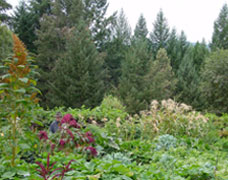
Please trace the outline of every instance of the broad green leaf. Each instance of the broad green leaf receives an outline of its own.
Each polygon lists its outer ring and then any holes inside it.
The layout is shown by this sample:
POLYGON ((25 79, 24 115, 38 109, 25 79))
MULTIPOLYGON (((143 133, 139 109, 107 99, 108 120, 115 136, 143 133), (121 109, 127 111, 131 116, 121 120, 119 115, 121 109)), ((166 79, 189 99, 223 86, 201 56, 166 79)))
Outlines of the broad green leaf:
POLYGON ((32 122, 40 126, 44 126, 43 123, 37 120, 35 120, 32 122))
POLYGON ((26 93, 26 90, 23 88, 19 89, 13 91, 15 92, 20 93, 26 93))
POLYGON ((26 78, 19 78, 19 80, 25 83, 27 83, 29 79, 25 77, 26 78))
POLYGON ((0 88, 3 88, 8 86, 8 84, 6 83, 0 83, 0 88))
POLYGON ((30 148, 30 146, 24 143, 22 144, 20 144, 21 149, 25 150, 30 148))
POLYGON ((13 172, 7 172, 3 174, 2 177, 3 178, 11 178, 17 173, 13 172))
POLYGON ((22 69, 26 67, 23 65, 18 65, 17 67, 21 68, 22 69))

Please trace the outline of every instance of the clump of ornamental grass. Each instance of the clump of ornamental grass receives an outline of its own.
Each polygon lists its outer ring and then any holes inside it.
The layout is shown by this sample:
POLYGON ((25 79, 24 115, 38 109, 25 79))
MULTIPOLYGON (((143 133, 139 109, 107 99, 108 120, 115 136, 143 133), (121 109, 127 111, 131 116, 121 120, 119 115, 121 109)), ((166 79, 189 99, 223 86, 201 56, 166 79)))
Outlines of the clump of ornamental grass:
POLYGON ((84 132, 80 125, 78 123, 73 117, 71 114, 66 114, 61 120, 59 128, 56 133, 52 134, 52 133, 49 134, 45 131, 40 131, 38 136, 41 141, 42 151, 48 151, 52 153, 56 152, 57 151, 62 151, 66 153, 66 154, 72 152, 76 153, 77 152, 87 153, 92 156, 97 156, 97 152, 95 148, 93 147, 95 144, 95 140, 93 135, 90 131, 84 132))
POLYGON ((162 134, 169 134, 175 136, 183 136, 185 135, 195 137, 201 137, 207 134, 208 130, 208 119, 200 113, 193 110, 192 107, 187 105, 183 103, 178 103, 170 99, 166 100, 159 102, 155 100, 153 102, 152 100, 149 110, 141 111, 140 114, 140 123, 142 135, 144 137, 148 137, 150 138, 162 134))

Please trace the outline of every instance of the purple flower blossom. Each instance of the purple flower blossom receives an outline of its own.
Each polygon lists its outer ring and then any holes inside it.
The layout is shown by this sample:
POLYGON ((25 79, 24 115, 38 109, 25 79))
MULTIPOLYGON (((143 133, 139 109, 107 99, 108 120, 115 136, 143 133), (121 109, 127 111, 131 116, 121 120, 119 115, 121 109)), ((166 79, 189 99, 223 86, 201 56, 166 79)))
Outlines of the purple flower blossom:
POLYGON ((97 156, 97 152, 95 148, 90 146, 85 148, 87 149, 86 150, 90 151, 90 152, 93 156, 97 156))
POLYGON ((42 139, 47 140, 48 138, 47 132, 45 131, 40 131, 38 137, 39 135, 39 139, 42 140, 42 139))

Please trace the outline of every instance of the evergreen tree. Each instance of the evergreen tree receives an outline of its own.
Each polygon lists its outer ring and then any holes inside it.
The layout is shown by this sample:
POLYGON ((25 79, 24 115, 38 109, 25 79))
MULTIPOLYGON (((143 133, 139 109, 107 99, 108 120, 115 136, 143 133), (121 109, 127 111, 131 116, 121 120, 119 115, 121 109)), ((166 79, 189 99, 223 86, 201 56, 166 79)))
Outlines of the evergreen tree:
POLYGON ((172 30, 169 37, 167 44, 167 51, 168 57, 169 57, 171 61, 171 65, 174 70, 175 63, 178 58, 178 36, 176 30, 177 29, 172 29, 172 30))
POLYGON ((228 74, 228 50, 218 50, 210 55, 205 61, 202 69, 201 70, 202 81, 201 86, 202 92, 205 99, 206 100, 208 109, 213 112, 220 114, 228 112, 228 108, 227 104, 228 100, 228 78, 227 80, 228 74))
POLYGON ((0 22, 8 22, 10 18, 6 13, 6 11, 11 9, 12 7, 9 3, 8 4, 6 0, 0 0, 0 22))
POLYGON ((1 25, 0 23, 0 61, 6 58, 12 53, 13 47, 12 32, 9 30, 8 29, 5 25, 1 25))
POLYGON ((68 35, 66 46, 66 52, 64 55, 64 57, 58 60, 56 66, 53 71, 52 75, 55 80, 52 82, 50 82, 51 88, 50 92, 47 95, 48 100, 51 104, 51 107, 58 106, 63 106, 67 107, 78 108, 84 105, 87 107, 95 107, 102 101, 104 93, 104 82, 105 72, 103 66, 104 58, 102 54, 98 53, 94 44, 91 37, 91 34, 87 27, 83 24, 78 24, 77 28, 73 28, 69 37, 68 35))
POLYGON ((122 62, 121 70, 122 74, 121 75, 117 93, 122 101, 126 105, 128 112, 132 113, 136 113, 146 108, 148 104, 148 100, 145 93, 146 87, 147 89, 145 82, 145 75, 147 74, 148 70, 148 65, 151 58, 150 54, 147 47, 147 43, 144 41, 137 41, 127 52, 125 58, 122 62))
POLYGON ((188 49, 190 44, 187 40, 185 33, 182 30, 180 36, 178 36, 177 44, 176 46, 177 50, 176 59, 173 59, 172 62, 173 71, 176 73, 177 72, 182 61, 188 49))
POLYGON ((194 46, 193 50, 193 54, 194 64, 197 72, 199 72, 203 63, 205 59, 209 54, 209 49, 206 44, 205 40, 204 39, 201 43, 197 42, 194 46))
POLYGON ((123 11, 122 9, 115 23, 112 28, 113 29, 112 34, 110 41, 107 45, 107 47, 106 51, 107 55, 105 61, 105 65, 108 70, 109 77, 107 80, 107 84, 109 84, 109 88, 113 86, 117 87, 119 82, 119 78, 121 75, 121 64, 130 45, 131 32, 131 28, 130 27, 123 11))
POLYGON ((177 76, 178 80, 176 92, 177 96, 177 100, 181 102, 185 103, 194 107, 195 108, 199 108, 201 105, 200 98, 200 94, 201 96, 199 89, 200 77, 198 71, 197 72, 194 56, 195 56, 194 51, 194 47, 190 48, 189 48, 182 61, 177 72, 177 76))
MULTIPOLYGON (((68 1, 56 0, 51 7, 51 15, 45 14, 40 22, 40 30, 37 31, 38 39, 35 43, 36 43, 38 55, 37 58, 37 62, 39 67, 40 73, 40 78, 38 82, 38 86, 41 91, 43 95, 42 97, 41 105, 45 107, 48 106, 47 98, 47 94, 48 94, 50 90, 50 86, 47 85, 47 80, 52 82, 53 78, 51 74, 52 71, 55 66, 57 60, 62 58, 66 50, 65 45, 66 47, 66 38, 71 31, 79 22, 82 18, 81 11, 83 7, 81 1, 76 0, 68 1)), ((59 77, 54 77, 57 78, 59 77)))
POLYGON ((150 35, 150 39, 152 44, 152 48, 154 53, 155 56, 157 52, 160 48, 167 48, 167 45, 169 37, 169 30, 168 23, 164 15, 162 10, 161 9, 157 15, 157 16, 156 20, 153 25, 153 30, 151 34, 150 35))
POLYGON ((36 39, 37 41, 37 36, 36 31, 40 29, 40 22, 39 22, 41 18, 44 14, 49 14, 50 12, 50 5, 51 1, 49 0, 30 0, 28 4, 24 1, 21 1, 14 11, 14 16, 13 14, 11 25, 14 31, 25 44, 27 48, 30 52, 36 53, 37 52, 37 48, 35 44, 36 39))
POLYGON ((136 25, 134 32, 134 39, 138 40, 139 39, 145 40, 147 39, 148 31, 146 23, 146 19, 144 18, 143 14, 141 14, 136 25))
POLYGON ((85 21, 89 24, 90 29, 92 33, 93 40, 95 43, 99 51, 104 51, 106 47, 106 44, 109 42, 111 33, 111 26, 114 22, 116 17, 116 13, 113 13, 111 16, 107 17, 106 14, 109 4, 108 5, 107 0, 83 0, 84 10, 83 12, 84 20, 85 21))
POLYGON ((146 81, 147 87, 146 96, 149 100, 150 103, 153 99, 160 100, 171 98, 174 93, 174 92, 176 85, 176 80, 172 71, 172 68, 170 64, 170 60, 168 57, 165 49, 160 49, 157 54, 155 61, 151 61, 150 68, 148 73, 146 76, 146 81))
POLYGON ((211 46, 212 50, 221 49, 228 49, 228 8, 227 4, 224 4, 219 14, 219 16, 215 22, 214 23, 214 30, 212 38, 212 43, 210 44, 210 48, 211 46))

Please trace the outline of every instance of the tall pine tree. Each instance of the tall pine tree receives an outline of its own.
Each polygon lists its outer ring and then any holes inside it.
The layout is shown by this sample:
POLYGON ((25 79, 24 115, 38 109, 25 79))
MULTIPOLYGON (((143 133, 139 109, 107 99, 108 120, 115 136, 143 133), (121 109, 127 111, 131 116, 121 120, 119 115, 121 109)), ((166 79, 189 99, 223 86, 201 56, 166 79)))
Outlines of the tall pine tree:
POLYGON ((143 15, 144 14, 141 14, 136 25, 134 32, 134 37, 132 37, 136 40, 140 40, 138 39, 143 40, 147 40, 148 31, 147 27, 146 20, 143 15))
POLYGON ((10 18, 9 15, 6 14, 6 11, 11 9, 12 8, 11 4, 7 3, 7 1, 5 0, 0 0, 0 22, 8 22, 10 18))
POLYGON ((149 52, 147 47, 147 43, 144 41, 137 41, 127 52, 124 60, 122 61, 120 82, 117 91, 118 89, 117 93, 122 101, 126 105, 128 112, 132 113, 136 113, 146 108, 148 104, 148 99, 146 96, 145 90, 147 89, 145 81, 145 77, 148 71, 149 63, 151 61, 151 57, 152 57, 149 52))
POLYGON ((155 56, 160 48, 165 48, 166 50, 167 46, 169 37, 169 29, 167 20, 164 16, 164 14, 162 10, 161 9, 157 15, 157 16, 156 20, 153 25, 153 30, 151 34, 150 33, 150 38, 152 45, 152 49, 154 53, 155 56))
POLYGON ((146 81, 145 81, 147 85, 146 96, 151 102, 153 99, 157 100, 161 100, 170 98, 173 96, 176 86, 176 80, 170 64, 170 60, 168 57, 165 49, 160 49, 158 52, 155 60, 150 62, 149 71, 147 75, 146 76, 146 81))
POLYGON ((109 77, 107 81, 107 84, 109 84, 109 88, 116 87, 118 86, 120 75, 121 77, 121 64, 130 45, 131 31, 130 25, 129 25, 126 17, 122 9, 119 14, 115 24, 113 24, 111 37, 110 41, 107 45, 107 47, 106 51, 107 55, 105 59, 105 65, 108 70, 109 77))
POLYGON ((212 38, 212 44, 211 42, 210 46, 212 50, 221 49, 228 49, 228 8, 227 4, 224 4, 219 14, 219 16, 215 22, 214 23, 214 30, 212 38))
POLYGON ((102 101, 104 93, 104 84, 105 72, 103 68, 104 56, 97 51, 94 43, 93 43, 90 31, 86 25, 82 23, 78 24, 77 28, 73 28, 71 33, 67 38, 66 48, 66 52, 63 58, 59 59, 52 73, 53 78, 54 78, 53 82, 49 82, 51 87, 49 88, 51 89, 47 96, 48 101, 51 103, 51 107, 58 106, 63 106, 67 107, 78 108, 84 105, 87 107, 94 107, 102 101))

